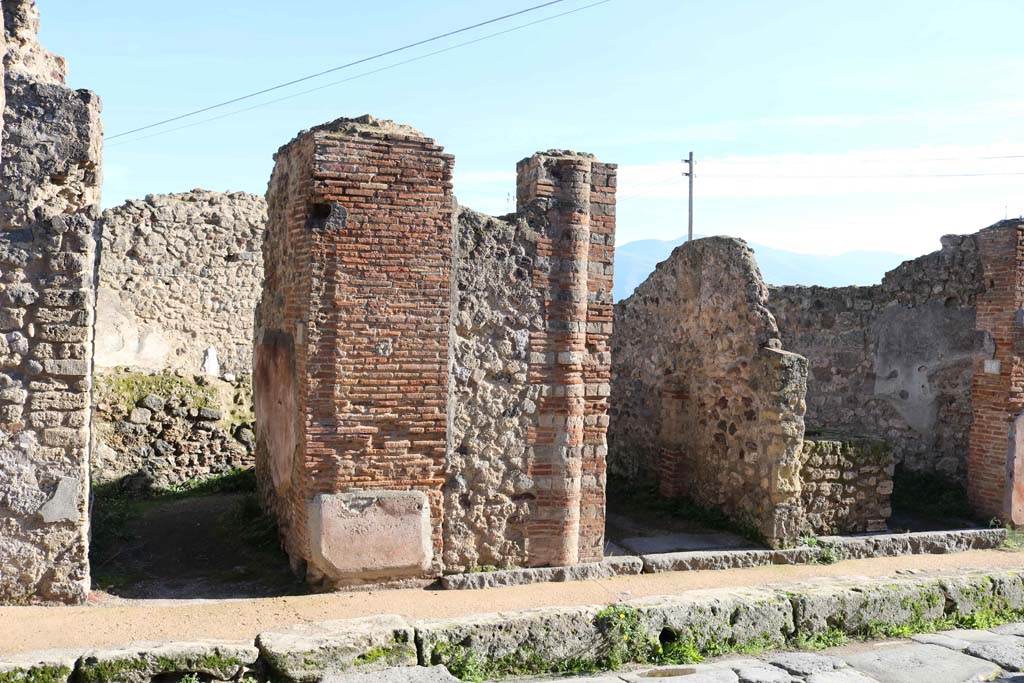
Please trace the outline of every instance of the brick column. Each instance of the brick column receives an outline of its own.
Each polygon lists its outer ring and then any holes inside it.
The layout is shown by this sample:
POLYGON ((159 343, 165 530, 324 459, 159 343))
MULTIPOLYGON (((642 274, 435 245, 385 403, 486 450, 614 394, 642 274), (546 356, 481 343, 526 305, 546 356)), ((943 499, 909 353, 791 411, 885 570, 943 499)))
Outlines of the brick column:
POLYGON ((975 359, 972 393, 973 416, 968 459, 968 492, 970 503, 976 514, 1018 524, 1024 523, 1024 222, 1013 220, 997 224, 978 233, 978 241, 983 263, 986 289, 977 299, 976 330, 989 336, 994 343, 994 353, 975 359))
POLYGON ((530 473, 538 492, 534 514, 527 527, 527 547, 530 565, 568 565, 602 558, 607 416, 607 397, 610 392, 610 355, 612 254, 614 246, 614 166, 600 164, 589 155, 552 151, 523 160, 518 167, 518 208, 543 227, 531 276, 535 289, 544 292, 544 330, 530 336, 530 381, 543 386, 538 406, 537 421, 528 437, 534 452, 530 473))
POLYGON ((258 315, 254 387, 257 405, 258 467, 265 499, 279 516, 286 548, 297 566, 306 563, 311 580, 339 584, 438 573, 441 554, 441 492, 446 449, 447 371, 451 309, 452 158, 430 139, 407 127, 366 118, 340 120, 305 133, 280 151, 268 194, 269 223, 264 252, 266 281, 258 315), (294 444, 281 436, 293 428, 298 433, 294 444))

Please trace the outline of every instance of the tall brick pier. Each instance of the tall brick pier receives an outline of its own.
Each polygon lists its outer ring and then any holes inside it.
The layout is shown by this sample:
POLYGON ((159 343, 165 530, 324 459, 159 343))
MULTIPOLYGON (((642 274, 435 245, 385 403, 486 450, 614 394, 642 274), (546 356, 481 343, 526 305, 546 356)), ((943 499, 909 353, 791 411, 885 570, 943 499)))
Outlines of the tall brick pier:
POLYGON ((269 224, 266 240, 264 297, 258 307, 254 374, 261 449, 267 456, 258 458, 264 495, 278 514, 289 555, 296 564, 306 563, 311 579, 353 577, 369 580, 427 572, 440 560, 442 475, 446 449, 447 373, 451 300, 450 269, 452 234, 452 157, 413 129, 366 119, 342 120, 305 132, 280 150, 268 192, 269 224), (368 496, 367 490, 391 492, 386 496, 368 496), (373 533, 355 533, 368 523, 373 533), (353 548, 355 538, 368 545, 353 548))
POLYGON ((599 163, 590 156, 554 151, 527 158, 518 165, 518 206, 520 214, 539 214, 535 222, 546 226, 540 237, 531 275, 535 289, 544 292, 544 330, 531 338, 530 381, 548 387, 539 400, 538 420, 529 439, 536 455, 529 474, 538 485, 537 511, 529 526, 530 562, 535 565, 566 565, 602 559, 603 555, 607 413, 610 382, 611 287, 614 252, 615 166, 599 163))

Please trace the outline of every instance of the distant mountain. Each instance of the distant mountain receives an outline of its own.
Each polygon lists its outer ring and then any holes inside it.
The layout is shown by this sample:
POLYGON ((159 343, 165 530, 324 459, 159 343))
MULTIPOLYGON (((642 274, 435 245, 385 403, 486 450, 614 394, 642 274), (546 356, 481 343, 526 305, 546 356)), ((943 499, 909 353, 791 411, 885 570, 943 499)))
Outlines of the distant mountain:
MULTIPOLYGON (((855 251, 833 256, 801 254, 754 244, 748 244, 754 250, 762 275, 769 285, 811 285, 830 286, 867 285, 879 283, 884 274, 910 257, 887 252, 855 251)), ((616 301, 629 296, 650 274, 658 263, 668 258, 674 248, 685 242, 685 237, 673 241, 640 240, 621 245, 616 250, 613 294, 616 301)))

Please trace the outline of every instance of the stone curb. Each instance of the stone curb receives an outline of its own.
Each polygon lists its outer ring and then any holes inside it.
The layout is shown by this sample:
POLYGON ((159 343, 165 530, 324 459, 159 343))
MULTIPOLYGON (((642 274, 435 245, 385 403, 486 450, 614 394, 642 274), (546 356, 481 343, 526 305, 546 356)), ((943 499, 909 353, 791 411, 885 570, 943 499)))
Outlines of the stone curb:
POLYGON ((644 573, 657 573, 678 571, 716 570, 774 565, 807 564, 819 562, 880 557, 892 557, 919 554, 941 554, 998 548, 1007 540, 1006 529, 970 529, 950 531, 818 537, 818 545, 778 550, 741 550, 695 551, 641 555, 644 573))
POLYGON ((614 556, 607 558, 601 562, 585 563, 567 567, 523 568, 488 572, 477 572, 445 576, 440 580, 443 588, 449 590, 472 590, 547 582, 561 582, 600 579, 626 575, 640 575, 644 567, 644 561, 638 556, 614 556))
POLYGON ((58 651, 30 653, 0 660, 0 679, 6 683, 147 683, 163 674, 196 673, 217 680, 236 679, 250 671, 289 683, 307 683, 327 677, 376 672, 389 668, 446 666, 456 672, 468 662, 523 664, 541 669, 567 662, 598 661, 621 643, 617 624, 632 624, 632 637, 666 644, 685 643, 702 651, 785 648, 839 632, 848 636, 874 637, 899 628, 926 629, 929 623, 946 624, 950 619, 1024 613, 1024 570, 990 572, 946 573, 923 576, 813 581, 780 588, 702 590, 604 605, 557 607, 410 623, 398 616, 389 615, 306 624, 259 634, 255 644, 202 641, 182 643, 143 643, 102 651, 58 651))

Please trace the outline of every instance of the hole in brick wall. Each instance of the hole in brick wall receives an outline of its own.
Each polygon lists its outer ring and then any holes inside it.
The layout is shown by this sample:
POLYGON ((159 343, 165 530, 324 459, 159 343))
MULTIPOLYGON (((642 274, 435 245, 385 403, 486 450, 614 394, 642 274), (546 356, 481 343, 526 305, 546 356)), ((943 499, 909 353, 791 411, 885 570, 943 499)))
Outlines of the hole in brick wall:
POLYGON ((319 220, 325 220, 330 217, 332 209, 330 204, 326 203, 314 203, 310 213, 312 218, 319 220))
POLYGON ((659 634, 659 643, 663 646, 669 645, 678 641, 679 635, 672 628, 664 627, 659 634))

